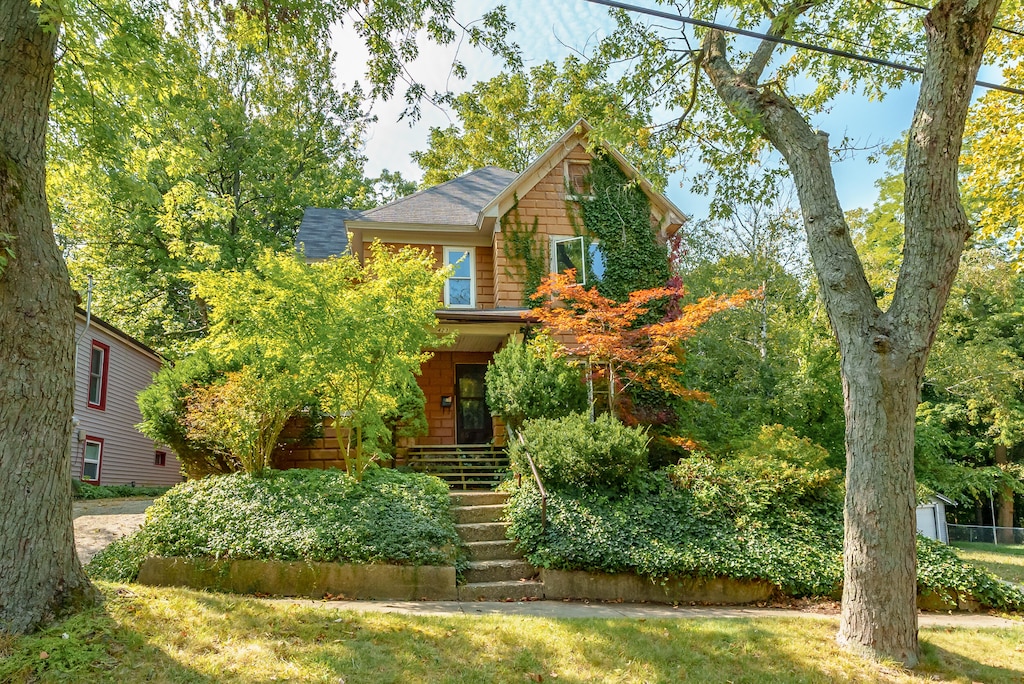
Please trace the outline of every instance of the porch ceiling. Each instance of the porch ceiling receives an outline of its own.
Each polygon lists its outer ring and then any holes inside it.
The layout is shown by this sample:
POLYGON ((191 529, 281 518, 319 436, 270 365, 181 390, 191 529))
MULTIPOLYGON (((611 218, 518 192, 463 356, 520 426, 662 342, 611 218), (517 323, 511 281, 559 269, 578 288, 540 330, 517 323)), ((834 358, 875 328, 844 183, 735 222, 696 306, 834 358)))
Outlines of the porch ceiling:
POLYGON ((458 323, 442 321, 437 330, 439 334, 444 335, 451 333, 457 333, 456 343, 452 346, 437 349, 441 351, 480 352, 490 352, 497 351, 510 336, 520 334, 526 323, 458 323))

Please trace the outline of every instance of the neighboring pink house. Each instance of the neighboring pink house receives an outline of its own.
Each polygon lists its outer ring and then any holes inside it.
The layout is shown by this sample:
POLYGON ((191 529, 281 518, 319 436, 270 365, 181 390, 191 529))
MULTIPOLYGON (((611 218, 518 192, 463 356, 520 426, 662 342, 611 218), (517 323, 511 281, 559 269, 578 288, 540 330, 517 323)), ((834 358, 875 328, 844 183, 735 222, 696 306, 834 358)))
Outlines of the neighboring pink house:
POLYGON ((141 434, 135 427, 142 419, 136 400, 138 393, 151 384, 153 376, 163 364, 163 359, 154 351, 113 326, 93 316, 86 328, 86 313, 76 308, 76 338, 77 342, 73 433, 70 447, 72 476, 86 482, 99 485, 134 484, 138 486, 172 485, 182 481, 181 466, 173 452, 141 434))

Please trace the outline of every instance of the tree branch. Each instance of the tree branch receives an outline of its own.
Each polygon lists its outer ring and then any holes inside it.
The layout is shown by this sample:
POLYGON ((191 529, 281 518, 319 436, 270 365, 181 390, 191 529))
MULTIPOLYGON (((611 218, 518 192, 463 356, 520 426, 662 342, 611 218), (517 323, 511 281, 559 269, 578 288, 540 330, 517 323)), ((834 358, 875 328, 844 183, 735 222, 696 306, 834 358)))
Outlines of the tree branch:
POLYGON ((967 217, 962 207, 958 187, 958 164, 965 122, 977 73, 981 63, 986 42, 1002 0, 940 0, 926 16, 927 56, 918 100, 908 140, 905 170, 905 239, 903 259, 890 313, 893 321, 915 336, 907 341, 914 349, 927 349, 935 332, 958 266, 964 244, 971 231, 967 217))
POLYGON ((852 336, 870 335, 881 315, 855 249, 836 193, 827 135, 814 131, 785 96, 773 90, 759 88, 738 75, 728 61, 725 37, 721 31, 710 31, 704 41, 704 69, 722 99, 741 121, 758 130, 782 153, 792 173, 800 202, 808 244, 830 320, 840 342, 852 336))

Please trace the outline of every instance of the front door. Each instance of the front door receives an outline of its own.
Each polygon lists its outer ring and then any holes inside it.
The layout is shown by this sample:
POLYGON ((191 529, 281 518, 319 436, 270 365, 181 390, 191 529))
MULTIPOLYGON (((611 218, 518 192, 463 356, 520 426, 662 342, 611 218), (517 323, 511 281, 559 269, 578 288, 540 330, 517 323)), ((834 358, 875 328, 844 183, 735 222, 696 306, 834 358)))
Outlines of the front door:
POLYGON ((483 364, 456 364, 456 418, 457 444, 479 444, 491 442, 493 436, 493 427, 491 417, 485 401, 485 374, 487 366, 483 364))

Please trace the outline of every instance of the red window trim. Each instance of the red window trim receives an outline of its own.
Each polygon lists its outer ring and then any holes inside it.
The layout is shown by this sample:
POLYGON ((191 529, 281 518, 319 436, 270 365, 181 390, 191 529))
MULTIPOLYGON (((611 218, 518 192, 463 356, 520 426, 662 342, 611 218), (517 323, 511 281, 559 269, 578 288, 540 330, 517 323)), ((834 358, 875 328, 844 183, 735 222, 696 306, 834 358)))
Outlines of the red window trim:
POLYGON ((166 466, 166 455, 167 455, 165 451, 157 450, 159 451, 155 451, 154 464, 155 466, 164 467, 166 466))
POLYGON ((103 455, 105 448, 104 439, 87 435, 83 438, 82 453, 82 465, 80 478, 82 482, 98 485, 100 481, 103 455), (98 443, 100 448, 99 458, 97 462, 96 480, 87 480, 84 476, 85 465, 86 463, 85 458, 86 446, 89 442, 98 443))
POLYGON ((94 339, 90 348, 88 384, 87 385, 87 403, 90 408, 94 408, 100 410, 105 410, 105 405, 107 393, 110 347, 107 345, 94 339), (100 399, 99 403, 93 403, 89 397, 91 386, 92 372, 92 349, 99 348, 103 351, 103 366, 101 378, 100 399))

